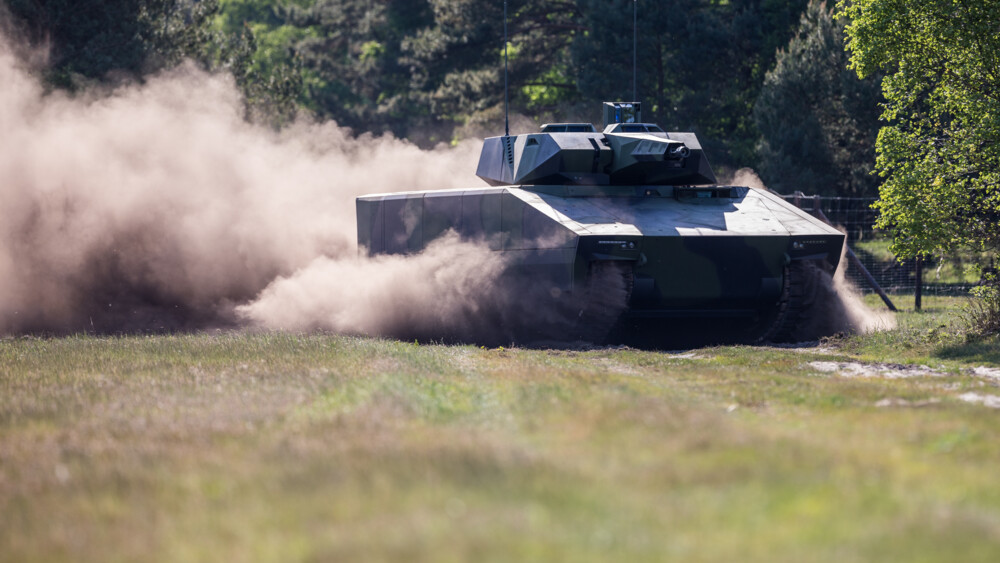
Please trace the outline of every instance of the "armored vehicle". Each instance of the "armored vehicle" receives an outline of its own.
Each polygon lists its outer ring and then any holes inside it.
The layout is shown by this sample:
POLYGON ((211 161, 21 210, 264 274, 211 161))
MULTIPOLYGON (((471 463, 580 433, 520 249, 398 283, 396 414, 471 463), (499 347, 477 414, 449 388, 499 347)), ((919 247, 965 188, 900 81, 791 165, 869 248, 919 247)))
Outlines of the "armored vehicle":
POLYGON ((603 131, 588 123, 545 124, 538 133, 486 138, 476 174, 491 187, 374 195, 357 198, 358 243, 368 254, 417 253, 449 229, 468 239, 480 241, 509 260, 510 283, 543 290, 529 295, 548 296, 531 308, 562 308, 568 321, 554 325, 532 321, 511 330, 511 337, 526 341, 536 338, 605 342, 609 339, 662 347, 705 343, 807 340, 820 336, 808 332, 819 272, 833 272, 840 259, 845 235, 769 192, 744 186, 719 185, 695 133, 666 132, 656 125, 642 122, 639 102, 605 102, 603 131))

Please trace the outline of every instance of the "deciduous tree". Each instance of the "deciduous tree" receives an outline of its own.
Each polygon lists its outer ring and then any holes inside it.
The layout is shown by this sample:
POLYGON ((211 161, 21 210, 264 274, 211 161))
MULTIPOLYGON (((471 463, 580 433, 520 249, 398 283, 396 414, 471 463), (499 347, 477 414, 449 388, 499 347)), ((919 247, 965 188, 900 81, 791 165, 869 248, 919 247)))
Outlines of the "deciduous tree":
POLYGON ((877 144, 877 171, 886 179, 880 189, 880 226, 894 232, 893 252, 905 257, 968 248, 979 250, 1000 249, 1000 32, 1000 3, 977 0, 853 0, 840 2, 840 13, 851 20, 847 32, 852 67, 862 77, 886 72, 882 88, 886 103, 882 117, 886 122, 879 134, 877 144))

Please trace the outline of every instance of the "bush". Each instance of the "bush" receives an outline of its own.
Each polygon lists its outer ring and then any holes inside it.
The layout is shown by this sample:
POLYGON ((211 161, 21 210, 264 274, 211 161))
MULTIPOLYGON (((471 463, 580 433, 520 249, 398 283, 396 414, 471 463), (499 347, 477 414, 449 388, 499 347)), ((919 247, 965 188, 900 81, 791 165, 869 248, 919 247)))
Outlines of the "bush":
POLYGON ((1000 334, 1000 276, 995 272, 989 272, 983 275, 983 282, 978 286, 972 289, 972 297, 969 304, 965 308, 963 317, 968 327, 969 333, 974 336, 986 336, 1000 334))

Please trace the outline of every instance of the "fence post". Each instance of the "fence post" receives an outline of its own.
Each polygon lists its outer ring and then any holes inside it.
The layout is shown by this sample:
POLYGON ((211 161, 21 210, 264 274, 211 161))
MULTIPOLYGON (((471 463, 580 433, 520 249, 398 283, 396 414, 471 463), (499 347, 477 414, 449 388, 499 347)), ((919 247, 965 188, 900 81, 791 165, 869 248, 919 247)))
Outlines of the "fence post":
POLYGON ((922 256, 918 255, 916 258, 915 273, 915 286, 914 305, 915 311, 920 311, 922 306, 922 256))

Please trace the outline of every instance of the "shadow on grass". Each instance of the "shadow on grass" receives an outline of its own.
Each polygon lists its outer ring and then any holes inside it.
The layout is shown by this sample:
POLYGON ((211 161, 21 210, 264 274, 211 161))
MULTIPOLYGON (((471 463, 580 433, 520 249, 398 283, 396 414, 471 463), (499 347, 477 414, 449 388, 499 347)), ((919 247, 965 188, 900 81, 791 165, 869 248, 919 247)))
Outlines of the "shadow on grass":
POLYGON ((962 361, 970 363, 1000 365, 1000 335, 995 335, 990 337, 986 337, 967 341, 960 344, 953 344, 945 346, 935 351, 934 356, 942 358, 962 361))

